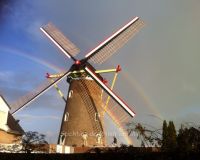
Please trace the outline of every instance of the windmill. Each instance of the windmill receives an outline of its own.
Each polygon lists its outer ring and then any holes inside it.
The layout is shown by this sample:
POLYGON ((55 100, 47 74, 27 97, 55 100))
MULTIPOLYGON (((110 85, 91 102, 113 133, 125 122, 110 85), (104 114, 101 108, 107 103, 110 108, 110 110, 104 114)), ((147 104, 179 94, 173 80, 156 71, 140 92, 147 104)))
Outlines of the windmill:
MULTIPOLYGON (((121 125, 114 116, 108 111, 110 111, 109 105, 110 107, 110 96, 106 96, 108 95, 104 94, 103 89, 100 97, 102 98, 99 98, 102 103, 101 107, 103 110, 103 112, 99 113, 100 116, 101 114, 101 121, 103 128, 103 130, 107 132, 108 134, 107 130, 108 126, 104 125, 107 121, 107 117, 105 116, 109 116, 109 117, 112 122, 118 129, 121 133, 121 136, 125 139, 127 144, 132 144, 132 141, 129 136, 126 127, 121 125), (108 107, 109 109, 107 109, 108 107)), ((119 64, 116 68, 112 69, 100 70, 96 70, 95 73, 103 74, 114 73, 114 75, 113 80, 112 80, 110 89, 113 89, 116 82, 116 81, 118 74, 121 70, 121 68, 119 64)), ((47 73, 45 77, 51 80, 49 81, 53 81, 53 79, 62 76, 62 74, 51 74, 47 73)), ((65 97, 64 96, 64 95, 60 88, 55 84, 54 86, 56 90, 60 96, 64 101, 65 102, 67 102, 65 97)), ((107 142, 110 137, 111 139, 111 136, 117 136, 115 132, 112 132, 112 135, 107 135, 104 139, 105 144, 109 145, 109 143, 107 142)), ((97 137, 97 145, 101 144, 102 142, 100 138, 102 137, 97 137), (99 138, 99 142, 98 140, 99 138)), ((95 120, 97 120, 97 116, 98 114, 95 114, 95 120)), ((103 81, 108 85, 108 81, 106 80, 103 81)), ((82 90, 84 92, 85 96, 87 96, 87 92, 85 92, 82 90)), ((69 117, 69 113, 68 113, 64 115, 69 117)), ((73 96, 72 95, 72 93, 70 93, 69 97, 73 96)), ((83 73, 85 71, 81 70, 83 71, 78 71, 83 73)), ((62 132, 62 127, 60 132, 61 134, 62 132)), ((112 103, 111 105, 113 105, 112 103)), ((114 145, 113 143, 112 145, 114 145)))
POLYGON ((143 24, 139 17, 135 17, 125 25, 100 44, 95 48, 85 55, 83 59, 79 60, 74 57, 79 53, 79 49, 67 38, 52 24, 50 23, 40 28, 43 33, 70 59, 74 62, 74 63, 69 70, 58 76, 52 81, 46 81, 39 87, 30 93, 21 98, 19 101, 11 105, 13 114, 14 114, 26 106, 59 82, 67 77, 67 81, 69 82, 69 87, 65 110, 64 110, 60 132, 58 142, 59 144, 71 146, 79 146, 83 145, 93 146, 97 144, 97 140, 100 136, 102 142, 97 145, 103 146, 105 143, 105 133, 101 114, 106 112, 113 117, 120 123, 125 123, 130 118, 134 117, 135 114, 130 107, 105 84, 103 78, 90 63, 96 63, 101 64, 111 56, 139 31, 143 24), (102 105, 102 89, 110 98, 110 105, 105 109, 102 105))

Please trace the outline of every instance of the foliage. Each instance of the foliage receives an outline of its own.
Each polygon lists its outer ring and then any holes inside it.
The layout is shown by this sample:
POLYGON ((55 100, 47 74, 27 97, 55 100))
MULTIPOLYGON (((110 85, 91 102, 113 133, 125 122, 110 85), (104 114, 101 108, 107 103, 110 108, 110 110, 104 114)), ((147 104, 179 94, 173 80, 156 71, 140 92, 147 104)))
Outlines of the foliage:
POLYGON ((163 123, 162 141, 162 147, 161 145, 162 151, 169 151, 167 152, 175 151, 177 147, 177 137, 175 127, 173 121, 169 121, 169 122, 168 126, 166 120, 164 120, 163 123))
POLYGON ((141 147, 156 147, 161 146, 161 150, 164 152, 173 152, 177 151, 182 152, 200 152, 200 127, 198 126, 183 127, 183 124, 179 130, 178 135, 177 134, 173 121, 169 121, 168 125, 166 121, 167 120, 163 120, 162 134, 161 135, 160 130, 146 125, 142 125, 141 123, 132 123, 127 126, 129 126, 128 131, 130 135, 133 132, 137 133, 137 138, 142 141, 141 142, 141 147))
POLYGON ((166 150, 166 149, 168 145, 167 141, 168 143, 168 138, 167 140, 168 136, 168 129, 166 120, 164 120, 163 123, 162 137, 162 147, 161 145, 162 150, 166 150))
POLYGON ((177 137, 175 127, 173 121, 169 121, 168 130, 168 142, 170 150, 170 151, 174 151, 177 147, 177 137))
POLYGON ((14 144, 6 145, 1 144, 0 147, 0 152, 6 152, 13 153, 20 152, 21 148, 22 147, 18 144, 14 144))
POLYGON ((141 147, 157 147, 161 145, 161 129, 157 129, 151 126, 142 124, 140 123, 133 123, 133 122, 128 124, 128 131, 129 135, 133 132, 137 133, 137 139, 141 141, 141 147))
POLYGON ((179 130, 179 133, 177 137, 177 141, 178 147, 179 150, 185 152, 195 151, 196 152, 200 152, 200 130, 196 128, 192 127, 189 128, 185 127, 184 129, 183 124, 179 130))
POLYGON ((13 153, 20 152, 30 153, 35 152, 45 152, 47 151, 47 147, 46 147, 48 143, 47 143, 45 139, 45 135, 41 134, 37 133, 39 132, 28 131, 27 133, 26 131, 22 137, 18 137, 14 142, 14 144, 6 146, 2 146, 1 145, 0 150, 9 152, 13 153))
POLYGON ((47 144, 48 144, 46 140, 45 139, 45 135, 43 134, 39 134, 38 132, 34 132, 30 131, 29 132, 25 132, 24 136, 23 134, 21 145, 22 143, 22 151, 27 152, 25 153, 30 153, 34 151, 44 151, 46 143, 47 144))

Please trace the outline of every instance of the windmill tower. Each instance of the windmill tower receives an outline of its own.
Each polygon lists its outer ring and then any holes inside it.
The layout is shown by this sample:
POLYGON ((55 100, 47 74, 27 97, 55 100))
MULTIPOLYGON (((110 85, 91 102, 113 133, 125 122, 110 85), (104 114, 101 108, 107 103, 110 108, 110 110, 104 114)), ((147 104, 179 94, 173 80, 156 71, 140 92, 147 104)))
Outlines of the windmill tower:
POLYGON ((79 49, 52 24, 50 23, 40 29, 66 56, 74 62, 70 69, 60 76, 56 77, 54 81, 47 81, 37 89, 25 96, 19 101, 12 105, 12 113, 15 113, 27 105, 60 81, 67 77, 67 81, 69 82, 69 89, 65 109, 63 115, 59 137, 58 142, 59 144, 71 146, 93 146, 97 145, 102 146, 105 144, 105 133, 102 121, 102 114, 105 109, 102 105, 102 101, 101 96, 102 90, 111 98, 112 102, 106 109, 106 113, 112 117, 115 117, 119 123, 125 123, 127 119, 132 118, 135 114, 130 107, 105 84, 103 78, 90 63, 97 63, 101 64, 105 61, 120 48, 131 38, 134 36, 143 25, 143 23, 137 16, 128 23, 118 30, 95 48, 85 55, 84 59, 78 60, 74 57, 79 53, 79 49), (100 136, 101 142, 97 141, 100 136))
MULTIPOLYGON (((66 103, 66 105, 62 120, 59 139, 58 140, 58 144, 64 145, 77 146, 77 144, 84 144, 83 138, 83 134, 89 134, 87 142, 87 145, 100 146, 105 146, 106 137, 104 134, 105 130, 104 121, 105 116, 105 112, 109 102, 110 97, 108 97, 103 105, 104 100, 103 99, 103 93, 100 87, 90 78, 86 77, 82 75, 81 77, 76 75, 76 76, 72 74, 68 77, 68 81, 70 84, 67 100, 64 97, 64 95, 57 85, 54 86, 58 92, 61 97, 66 103), (74 117, 69 118, 71 113, 74 117), (76 79, 72 78, 76 77, 76 79)), ((114 71, 115 75, 112 82, 111 89, 113 88, 119 71, 121 71, 119 64, 116 69, 99 70, 94 72, 99 73, 110 73, 114 71)), ((51 74, 51 76, 48 72, 46 77, 52 81, 53 78, 62 76, 62 74, 51 74)), ((85 74, 83 70, 78 72, 78 74, 81 72, 85 74)), ((104 80, 105 84, 108 81, 104 80)))

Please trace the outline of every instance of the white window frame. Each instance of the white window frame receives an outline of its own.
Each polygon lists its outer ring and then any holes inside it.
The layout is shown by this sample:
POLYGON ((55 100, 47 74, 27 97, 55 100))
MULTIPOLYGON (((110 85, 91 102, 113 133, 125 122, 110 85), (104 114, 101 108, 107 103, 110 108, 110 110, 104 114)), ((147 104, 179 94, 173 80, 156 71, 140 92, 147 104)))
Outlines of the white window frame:
POLYGON ((68 98, 72 98, 73 94, 73 90, 70 90, 69 93, 68 98))
POLYGON ((64 116, 64 120, 65 122, 69 120, 69 113, 67 111, 64 116))

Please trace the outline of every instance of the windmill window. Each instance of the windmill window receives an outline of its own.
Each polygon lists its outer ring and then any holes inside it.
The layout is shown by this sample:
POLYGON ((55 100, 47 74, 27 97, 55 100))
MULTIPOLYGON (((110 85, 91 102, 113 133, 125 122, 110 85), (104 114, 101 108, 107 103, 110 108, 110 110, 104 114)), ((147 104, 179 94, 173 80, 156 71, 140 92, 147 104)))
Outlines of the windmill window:
POLYGON ((60 145, 64 145, 65 139, 66 135, 65 137, 65 133, 61 133, 60 138, 60 145))
POLYGON ((70 90, 69 93, 68 97, 71 98, 73 94, 73 90, 70 90))
POLYGON ((100 117, 100 114, 96 112, 95 115, 95 121, 98 121, 100 117))
POLYGON ((64 121, 68 121, 69 119, 69 114, 70 113, 66 112, 64 117, 64 121))

